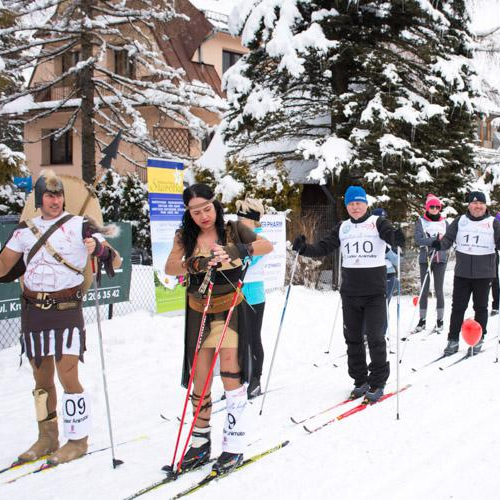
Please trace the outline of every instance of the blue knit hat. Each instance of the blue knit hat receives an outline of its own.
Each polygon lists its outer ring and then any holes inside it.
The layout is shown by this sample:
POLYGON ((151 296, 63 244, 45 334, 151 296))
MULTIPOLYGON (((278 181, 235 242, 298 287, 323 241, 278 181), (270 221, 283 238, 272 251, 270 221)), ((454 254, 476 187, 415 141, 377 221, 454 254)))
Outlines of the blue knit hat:
POLYGON ((359 202, 368 203, 366 193, 364 189, 360 186, 349 186, 345 193, 344 198, 346 207, 350 202, 359 202))

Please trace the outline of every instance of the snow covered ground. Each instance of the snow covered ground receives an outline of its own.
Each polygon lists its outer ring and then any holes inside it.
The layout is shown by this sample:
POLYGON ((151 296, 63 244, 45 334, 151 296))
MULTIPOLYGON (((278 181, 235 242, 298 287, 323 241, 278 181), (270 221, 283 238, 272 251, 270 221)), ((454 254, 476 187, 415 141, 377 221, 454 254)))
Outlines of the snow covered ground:
MULTIPOLYGON (((247 457, 287 439, 291 442, 286 448, 200 491, 196 498, 281 499, 337 498, 346 499, 443 499, 498 498, 500 442, 498 417, 500 410, 498 386, 500 363, 494 363, 497 348, 493 338, 499 330, 498 317, 490 320, 490 340, 482 354, 441 372, 446 363, 437 363, 428 368, 412 371, 440 355, 445 344, 445 334, 415 335, 407 342, 401 366, 401 384, 413 384, 400 398, 400 420, 396 419, 396 397, 310 435, 289 420, 291 415, 301 417, 334 404, 347 396, 352 384, 347 374, 340 320, 336 326, 330 355, 324 354, 330 334, 338 295, 293 287, 271 382, 263 413, 259 416, 261 397, 248 407, 252 418, 251 443, 247 457)), ((116 456, 125 463, 113 471, 108 450, 39 474, 28 476, 11 485, 4 482, 22 473, 22 469, 0 475, 0 499, 122 499, 163 476, 159 468, 171 460, 184 393, 179 384, 182 353, 182 317, 159 317, 141 311, 102 323, 115 442, 141 438, 116 448, 116 456), (160 413, 171 419, 170 423, 160 418, 160 413)), ((6 466, 34 440, 36 427, 31 391, 33 383, 27 363, 18 368, 18 348, 0 350, 0 468, 6 466)), ((88 325, 88 350, 85 364, 81 366, 81 378, 93 401, 94 429, 90 438, 90 450, 109 444, 95 325, 88 325)), ((263 330, 266 352, 265 375, 270 362, 284 300, 283 292, 269 294, 263 330)), ((201 470, 150 493, 145 498, 169 498, 204 474, 201 470)), ((219 454, 224 411, 213 415, 213 456, 219 454)), ((410 297, 401 298, 401 331, 407 331, 414 309, 410 297)), ((395 350, 396 304, 391 304, 391 346, 395 350)), ((392 354, 389 390, 395 386, 396 365, 392 354)), ((222 393, 220 379, 216 379, 213 390, 214 400, 222 393)), ((451 282, 448 278, 446 326, 449 318, 451 282)), ((328 414, 330 418, 348 409, 349 405, 328 414)), ((429 324, 434 324, 434 314, 430 313, 429 324)))

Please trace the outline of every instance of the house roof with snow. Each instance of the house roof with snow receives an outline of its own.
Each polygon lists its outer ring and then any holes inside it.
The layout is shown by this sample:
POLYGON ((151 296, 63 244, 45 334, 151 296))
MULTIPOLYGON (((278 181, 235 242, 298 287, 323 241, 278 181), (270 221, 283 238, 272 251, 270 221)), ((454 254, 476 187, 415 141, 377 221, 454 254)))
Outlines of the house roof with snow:
POLYGON ((198 49, 213 30, 213 26, 207 19, 205 15, 187 0, 177 0, 176 8, 177 12, 187 15, 190 20, 179 19, 164 23, 157 23, 158 28, 154 33, 155 39, 163 54, 167 64, 175 68, 183 68, 186 74, 186 80, 193 82, 197 81, 209 84, 217 94, 222 95, 220 78, 213 65, 195 62, 191 60, 198 49))
MULTIPOLYGON (((214 66, 210 64, 195 62, 191 60, 198 49, 214 30, 214 26, 203 13, 188 0, 176 0, 176 12, 186 15, 190 20, 177 18, 164 22, 156 21, 156 29, 153 33, 154 38, 167 64, 176 69, 182 69, 185 73, 184 80, 196 86, 200 83, 209 85, 217 95, 223 97, 224 94, 221 89, 221 80, 214 66)), ((32 95, 27 95, 6 105, 0 112, 5 115, 26 113, 33 109, 39 109, 45 107, 53 107, 45 102, 35 102, 32 95)), ((80 99, 70 99, 60 107, 70 108, 79 104, 80 99)), ((35 71, 30 76, 29 86, 31 87, 35 71)))

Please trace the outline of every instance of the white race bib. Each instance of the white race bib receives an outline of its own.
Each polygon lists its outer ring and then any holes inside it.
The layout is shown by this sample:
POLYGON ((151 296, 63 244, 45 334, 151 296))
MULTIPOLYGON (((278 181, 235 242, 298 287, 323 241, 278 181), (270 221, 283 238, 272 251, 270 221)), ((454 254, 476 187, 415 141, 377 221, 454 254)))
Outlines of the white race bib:
POLYGON ((247 403, 247 386, 243 384, 240 388, 229 391, 225 391, 226 397, 226 403, 227 415, 225 424, 223 430, 223 437, 222 450, 231 453, 244 453, 247 442, 247 431, 248 427, 246 419, 247 416, 245 410, 247 403))
POLYGON ((434 237, 438 235, 438 234, 443 235, 446 233, 446 223, 444 219, 439 221, 430 221, 422 217, 421 216, 421 221, 424 232, 428 234, 430 237, 434 237))
POLYGON ((64 393, 62 400, 63 429, 65 437, 72 440, 77 440, 88 436, 91 427, 90 416, 90 400, 87 394, 85 392, 80 394, 70 394, 64 393))
POLYGON ((491 216, 479 221, 472 221, 463 214, 459 220, 456 241, 456 250, 462 253, 472 255, 487 255, 495 252, 494 232, 493 225, 494 217, 491 216))
POLYGON ((342 267, 349 268, 369 268, 385 266, 385 258, 386 242, 380 238, 376 224, 378 217, 372 215, 366 221, 356 224, 353 223, 349 220, 343 222, 340 227, 339 236, 341 244, 342 260, 342 267))

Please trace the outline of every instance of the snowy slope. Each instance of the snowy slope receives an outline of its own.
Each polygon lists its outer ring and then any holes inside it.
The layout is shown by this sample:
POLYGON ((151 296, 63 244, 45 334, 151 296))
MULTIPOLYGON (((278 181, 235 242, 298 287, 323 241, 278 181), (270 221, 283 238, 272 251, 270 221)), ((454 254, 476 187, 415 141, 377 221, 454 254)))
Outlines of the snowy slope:
MULTIPOLYGON (((247 457, 289 438, 288 447, 233 475, 205 488, 193 498, 241 499, 268 498, 307 499, 311 498, 372 499, 443 499, 498 498, 498 458, 500 450, 498 419, 500 404, 497 385, 500 364, 495 364, 495 342, 491 339, 484 354, 443 371, 439 370, 439 363, 415 373, 411 371, 440 355, 445 344, 445 335, 415 335, 407 342, 401 367, 401 384, 413 384, 400 398, 400 421, 396 420, 396 397, 311 435, 289 420, 290 415, 303 416, 336 403, 345 397, 352 386, 346 368, 340 321, 336 326, 331 355, 325 355, 338 295, 332 292, 324 293, 293 287, 291 294, 271 384, 274 391, 268 394, 262 417, 258 415, 262 399, 255 400, 248 410, 252 416, 252 442, 247 457)), ((13 484, 4 484, 5 480, 19 475, 22 470, 0 475, 0 498, 17 499, 32 497, 41 500, 60 498, 83 499, 121 499, 163 476, 159 469, 171 460, 177 430, 176 415, 180 414, 184 393, 179 384, 182 352, 182 318, 155 317, 147 313, 136 313, 103 323, 108 382, 116 442, 146 436, 141 440, 118 447, 116 456, 126 462, 116 470, 112 469, 110 452, 102 452, 39 474, 26 477, 13 484), (160 418, 160 412, 173 420, 169 423, 160 418)), ((27 363, 18 368, 17 347, 0 351, 0 469, 30 445, 35 435, 35 422, 31 393, 33 383, 27 363)), ((90 438, 90 449, 109 444, 98 352, 96 325, 89 325, 87 362, 81 366, 81 377, 93 400, 94 428, 90 438)), ((282 292, 269 294, 264 322, 266 356, 265 371, 267 375, 284 299, 282 292)), ((203 474, 199 471, 153 492, 143 498, 169 498, 203 474)), ((219 454, 224 411, 213 416, 213 456, 219 454)), ((406 330, 415 310, 410 297, 403 297, 401 306, 402 330, 406 330)), ((395 349, 396 301, 391 304, 391 345, 395 349)), ((490 321, 490 338, 497 334, 499 326, 496 318, 490 321)), ((222 393, 220 380, 216 379, 213 390, 214 400, 222 393)), ((389 388, 394 387, 396 365, 391 354, 392 373, 389 388)), ((446 326, 450 306, 449 272, 446 326)), ((436 306, 431 298, 430 309, 436 306)), ((344 410, 331 412, 330 417, 344 410)))

